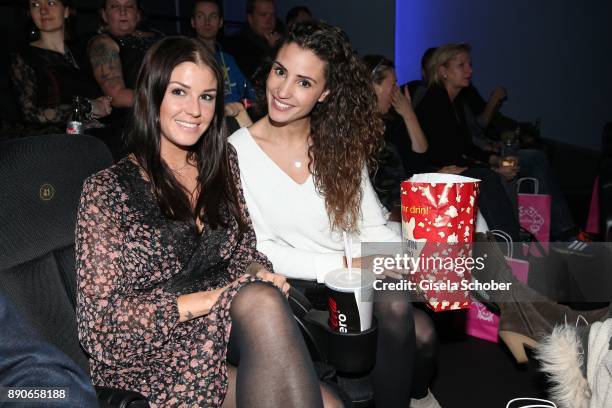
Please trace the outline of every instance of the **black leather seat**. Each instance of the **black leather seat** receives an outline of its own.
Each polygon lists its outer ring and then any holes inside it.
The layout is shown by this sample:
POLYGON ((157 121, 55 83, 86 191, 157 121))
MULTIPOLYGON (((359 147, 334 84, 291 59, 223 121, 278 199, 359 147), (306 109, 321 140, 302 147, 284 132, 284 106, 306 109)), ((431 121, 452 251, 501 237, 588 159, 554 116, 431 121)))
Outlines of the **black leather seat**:
MULTIPOLYGON (((75 223, 79 199, 85 178, 98 171, 112 165, 112 157, 105 145, 94 137, 79 135, 45 135, 10 140, 0 143, 0 290, 9 297, 21 313, 44 339, 61 350, 74 360, 85 372, 89 372, 87 357, 78 342, 75 311, 76 285, 74 242, 75 223)), ((107 388, 96 388, 101 407, 149 407, 147 400, 138 393, 107 388)))

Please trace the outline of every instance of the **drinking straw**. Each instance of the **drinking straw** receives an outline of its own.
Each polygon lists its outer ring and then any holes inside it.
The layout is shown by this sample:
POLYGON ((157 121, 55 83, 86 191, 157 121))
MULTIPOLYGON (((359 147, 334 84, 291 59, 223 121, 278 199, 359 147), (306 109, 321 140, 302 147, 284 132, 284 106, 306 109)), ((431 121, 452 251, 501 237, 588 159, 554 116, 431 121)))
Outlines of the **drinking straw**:
POLYGON ((352 237, 350 237, 344 230, 343 232, 343 237, 345 254, 347 261, 347 263, 349 274, 348 278, 351 279, 352 277, 352 237))

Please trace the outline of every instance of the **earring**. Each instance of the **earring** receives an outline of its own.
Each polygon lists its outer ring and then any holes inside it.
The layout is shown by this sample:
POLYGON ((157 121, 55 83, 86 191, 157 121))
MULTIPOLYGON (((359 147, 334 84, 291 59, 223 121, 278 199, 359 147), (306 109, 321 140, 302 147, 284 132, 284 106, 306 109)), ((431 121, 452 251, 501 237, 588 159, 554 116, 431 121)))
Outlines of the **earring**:
POLYGON ((445 74, 443 75, 444 79, 447 79, 448 75, 447 77, 447 74, 445 74))

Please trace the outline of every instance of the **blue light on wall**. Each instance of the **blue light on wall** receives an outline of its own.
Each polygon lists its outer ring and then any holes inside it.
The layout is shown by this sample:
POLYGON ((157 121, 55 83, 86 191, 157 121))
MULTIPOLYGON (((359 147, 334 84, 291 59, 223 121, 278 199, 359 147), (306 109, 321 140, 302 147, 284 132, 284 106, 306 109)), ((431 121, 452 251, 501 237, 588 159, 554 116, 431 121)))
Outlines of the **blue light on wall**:
POLYGON ((420 78, 420 62, 421 56, 425 49, 429 47, 426 40, 428 32, 427 26, 431 23, 425 18, 428 13, 427 10, 435 6, 430 3, 438 3, 436 2, 414 0, 396 0, 395 49, 395 61, 397 74, 399 83, 404 83, 408 81, 420 78))
POLYGON ((609 17, 612 13, 612 1, 579 2, 551 0, 396 0, 395 53, 398 80, 401 84, 420 77, 420 57, 427 48, 447 43, 465 42, 472 44, 473 82, 485 99, 497 85, 504 85, 508 90, 508 99, 502 108, 504 113, 520 121, 532 121, 541 117, 543 135, 564 142, 598 148, 602 125, 611 118, 609 97, 612 93, 612 55, 609 51, 612 32, 609 17))

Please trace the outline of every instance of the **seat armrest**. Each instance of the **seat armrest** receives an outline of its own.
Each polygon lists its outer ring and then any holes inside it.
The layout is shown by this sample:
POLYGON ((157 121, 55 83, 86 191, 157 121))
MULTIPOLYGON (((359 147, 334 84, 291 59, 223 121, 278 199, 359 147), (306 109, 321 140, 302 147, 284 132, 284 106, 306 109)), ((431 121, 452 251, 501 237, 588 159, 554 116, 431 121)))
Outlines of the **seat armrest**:
POLYGON ((98 401, 100 408, 148 408, 149 404, 144 396, 137 392, 107 387, 95 386, 98 401))

